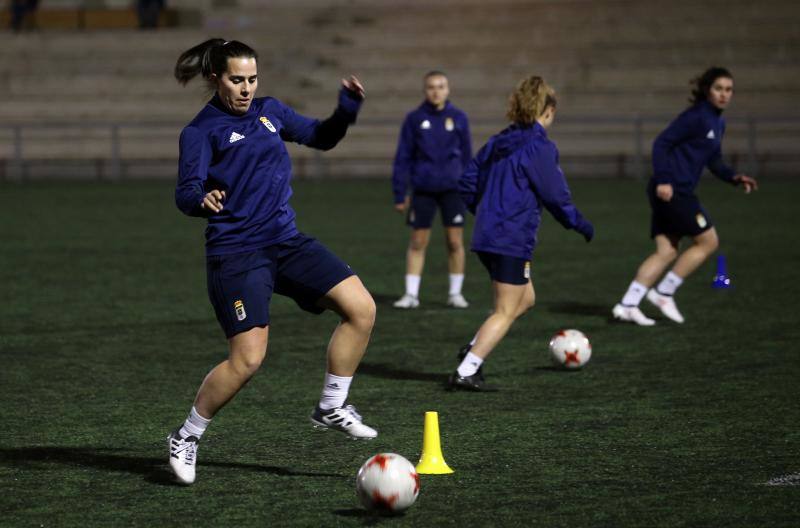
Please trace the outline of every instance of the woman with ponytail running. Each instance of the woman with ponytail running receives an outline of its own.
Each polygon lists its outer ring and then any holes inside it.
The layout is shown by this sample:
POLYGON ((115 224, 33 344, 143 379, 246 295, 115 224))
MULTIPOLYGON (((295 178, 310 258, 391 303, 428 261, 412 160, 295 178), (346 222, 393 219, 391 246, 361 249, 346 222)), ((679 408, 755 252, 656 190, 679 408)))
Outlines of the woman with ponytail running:
POLYGON ((304 310, 318 314, 329 308, 342 318, 327 346, 327 367, 321 396, 310 417, 313 426, 338 430, 355 439, 375 438, 378 432, 364 423, 354 407, 345 403, 353 376, 369 342, 376 311, 373 299, 351 268, 315 239, 298 231, 290 200, 291 163, 284 143, 289 141, 325 151, 334 147, 354 122, 364 97, 364 89, 355 76, 343 81, 334 113, 323 122, 300 115, 287 105, 271 97, 255 98, 258 82, 257 53, 242 42, 212 39, 190 49, 180 55, 175 68, 175 77, 182 85, 201 75, 215 94, 180 134, 179 178, 174 196, 178 207, 186 215, 206 218, 206 261, 208 294, 217 319, 228 340, 229 356, 210 371, 200 386, 186 421, 168 436, 170 466, 179 481, 188 485, 195 481, 198 443, 214 415, 224 407, 257 371, 266 355, 270 323, 270 300, 273 292, 292 298, 304 310))

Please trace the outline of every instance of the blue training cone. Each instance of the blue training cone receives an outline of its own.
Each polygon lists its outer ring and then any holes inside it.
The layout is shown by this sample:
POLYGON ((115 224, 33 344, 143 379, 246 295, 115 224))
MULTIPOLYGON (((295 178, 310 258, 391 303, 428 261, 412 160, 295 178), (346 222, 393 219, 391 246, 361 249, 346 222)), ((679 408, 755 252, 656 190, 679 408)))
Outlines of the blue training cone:
POLYGON ((712 288, 719 289, 731 288, 731 282, 727 272, 727 266, 726 257, 721 254, 717 256, 717 270, 712 283, 712 288))

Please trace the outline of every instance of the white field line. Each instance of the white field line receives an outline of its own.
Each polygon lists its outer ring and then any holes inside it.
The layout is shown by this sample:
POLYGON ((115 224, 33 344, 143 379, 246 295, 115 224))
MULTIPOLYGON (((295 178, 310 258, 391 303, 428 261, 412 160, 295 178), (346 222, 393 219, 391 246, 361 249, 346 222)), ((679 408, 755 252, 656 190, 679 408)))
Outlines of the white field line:
POLYGON ((788 474, 773 478, 766 482, 764 485, 771 486, 800 486, 800 473, 793 474, 788 474))

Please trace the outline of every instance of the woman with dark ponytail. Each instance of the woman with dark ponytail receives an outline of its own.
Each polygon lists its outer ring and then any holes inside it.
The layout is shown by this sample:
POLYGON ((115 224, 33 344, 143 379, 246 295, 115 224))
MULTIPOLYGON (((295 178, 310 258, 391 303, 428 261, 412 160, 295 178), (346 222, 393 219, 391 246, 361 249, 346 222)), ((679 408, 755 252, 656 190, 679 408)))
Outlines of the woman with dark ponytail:
POLYGON ((329 308, 342 318, 327 346, 327 368, 321 397, 311 416, 312 425, 337 430, 359 440, 377 437, 377 431, 363 423, 354 406, 345 404, 352 378, 368 344, 375 317, 375 302, 351 268, 318 241, 298 231, 290 202, 291 165, 284 142, 290 141, 322 150, 332 149, 344 136, 349 125, 354 123, 364 97, 363 87, 355 77, 343 80, 336 109, 328 119, 321 121, 302 116, 275 98, 254 98, 258 83, 256 51, 241 42, 211 39, 180 54, 173 74, 182 85, 200 75, 216 93, 180 135, 179 177, 175 193, 177 207, 187 215, 206 218, 207 286, 210 300, 229 344, 229 357, 209 372, 200 387, 186 421, 168 436, 170 465, 180 483, 191 484, 195 479, 197 444, 212 418, 253 376, 265 358, 270 324, 269 307, 273 292, 293 298, 302 309, 317 314, 329 308))
POLYGON ((704 167, 708 168, 716 177, 733 185, 742 185, 746 194, 758 188, 756 180, 744 174, 738 174, 722 161, 721 143, 725 130, 725 122, 721 115, 730 103, 733 93, 733 76, 727 69, 713 66, 692 81, 691 106, 677 117, 655 140, 652 155, 654 172, 648 186, 648 194, 652 210, 651 235, 656 245, 656 251, 643 261, 623 298, 611 311, 616 319, 650 327, 656 322, 642 313, 638 306, 644 296, 668 318, 677 323, 683 323, 684 319, 673 298, 678 288, 718 247, 718 236, 710 218, 694 193, 704 167), (683 237, 692 237, 693 244, 679 255, 679 243, 683 237), (653 289, 654 284, 674 260, 674 266, 653 289))

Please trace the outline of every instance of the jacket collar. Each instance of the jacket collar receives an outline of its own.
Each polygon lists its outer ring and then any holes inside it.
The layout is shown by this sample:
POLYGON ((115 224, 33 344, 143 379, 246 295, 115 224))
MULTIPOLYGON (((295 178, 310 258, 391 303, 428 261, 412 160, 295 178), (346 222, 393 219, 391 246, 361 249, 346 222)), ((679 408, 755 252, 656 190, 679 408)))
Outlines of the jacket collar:
POLYGON ((426 100, 421 104, 420 108, 423 109, 429 113, 433 114, 437 114, 445 111, 450 109, 451 107, 449 100, 445 102, 445 104, 442 110, 438 110, 435 106, 426 100))

